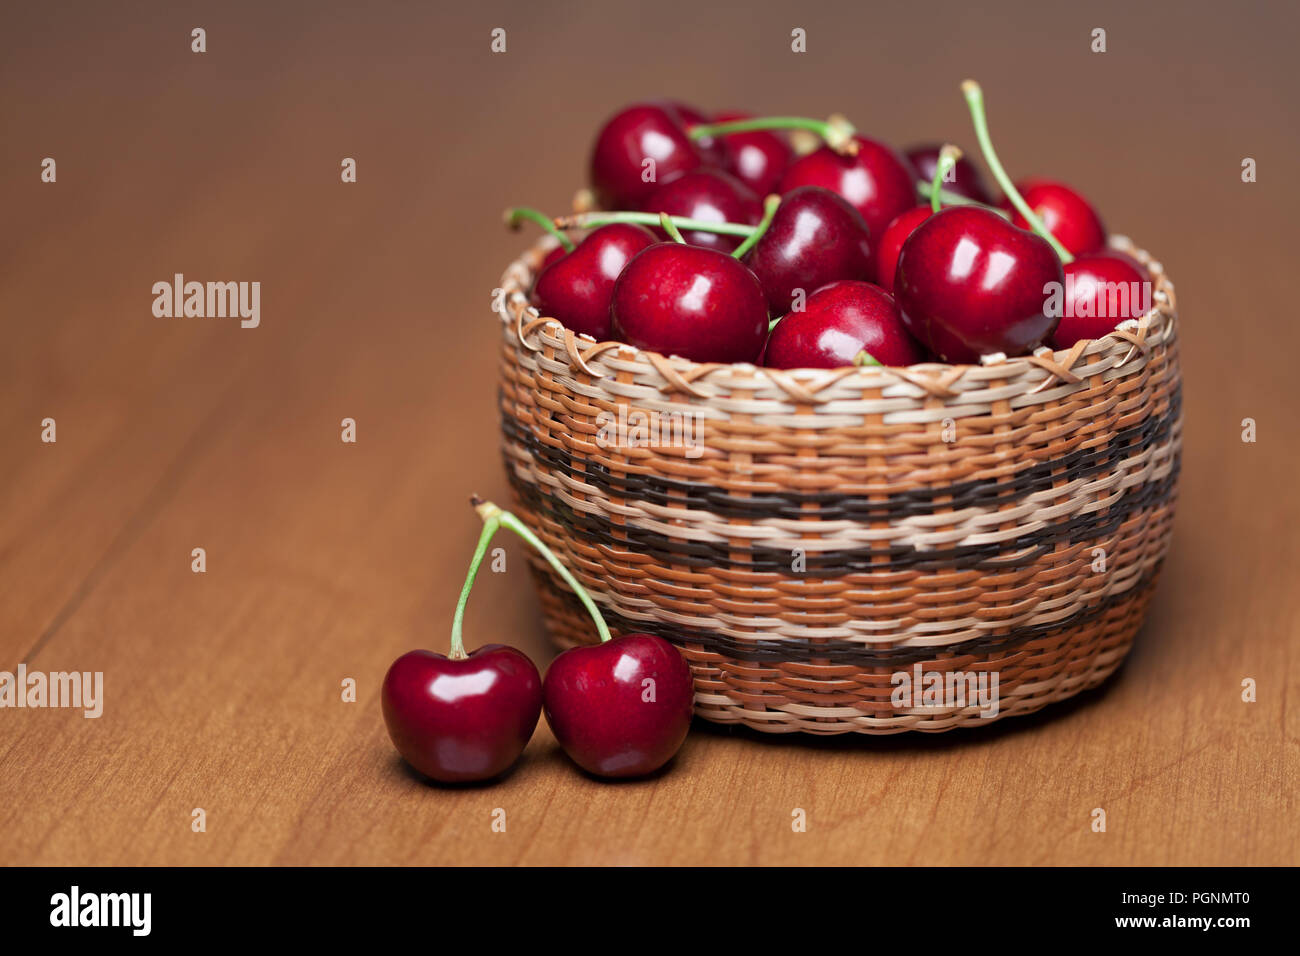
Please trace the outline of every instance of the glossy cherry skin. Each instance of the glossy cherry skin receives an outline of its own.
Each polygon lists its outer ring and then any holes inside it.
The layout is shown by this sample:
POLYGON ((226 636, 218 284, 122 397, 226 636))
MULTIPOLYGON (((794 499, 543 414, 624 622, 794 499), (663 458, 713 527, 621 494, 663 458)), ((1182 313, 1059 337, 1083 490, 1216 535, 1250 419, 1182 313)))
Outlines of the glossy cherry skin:
POLYGON ((514 648, 491 643, 470 652, 465 659, 455 660, 427 650, 414 650, 398 658, 386 673, 381 692, 383 717, 394 746, 413 768, 436 781, 452 783, 486 780, 501 774, 517 760, 535 730, 542 703, 541 678, 529 657, 514 648))
POLYGON ((643 633, 625 635, 597 645, 572 648, 555 657, 548 670, 542 688, 545 716, 554 736, 572 760, 589 773, 612 778, 642 776, 658 769, 675 755, 687 736, 693 710, 694 687, 690 669, 677 649, 663 638, 643 633))
MULTIPOLYGON (((767 129, 728 134, 720 138, 725 150, 725 168, 758 196, 763 197, 776 191, 782 178, 793 159, 794 153, 788 141, 778 132, 767 129)), ((723 111, 714 117, 713 122, 729 122, 751 118, 751 114, 735 111, 723 111)))
POLYGON ((783 194, 805 185, 821 186, 841 195, 861 213, 870 233, 873 247, 889 223, 900 213, 917 203, 916 176, 907 160, 892 148, 873 140, 857 135, 858 151, 855 156, 844 156, 825 146, 794 161, 780 182, 779 191, 783 194))
POLYGON ((1148 271, 1146 266, 1135 256, 1118 248, 1108 247, 1094 255, 1111 258, 1115 258, 1128 264, 1143 276, 1144 279, 1148 277, 1148 271))
POLYGON ((831 282, 844 279, 865 280, 873 275, 871 244, 867 227, 859 212, 839 195, 821 187, 804 186, 785 193, 768 229, 743 260, 761 281, 772 315, 783 315, 791 309, 799 288, 806 297, 817 289, 831 282))
POLYGON ((762 350, 768 327, 767 303, 758 279, 736 259, 718 251, 676 243, 659 243, 644 250, 629 263, 615 285, 611 309, 613 337, 637 347, 701 362, 753 362, 762 350))
MULTIPOLYGON (((642 204, 642 210, 649 212, 658 212, 715 223, 730 223, 756 225, 762 217, 762 205, 758 197, 739 180, 719 170, 703 168, 685 173, 667 182, 661 182, 642 204)), ((682 232, 683 237, 689 244, 728 252, 739 246, 743 238, 696 230, 682 232)))
POLYGON ((700 152, 687 136, 683 121, 675 108, 667 104, 636 104, 614 115, 601 129, 594 144, 590 161, 590 182, 600 205, 607 209, 635 209, 658 184, 697 167, 704 163, 700 152), (648 182, 642 180, 645 159, 654 159, 655 180, 648 182))
POLYGON ((1120 322, 1140 317, 1149 306, 1151 295, 1149 278, 1117 255, 1080 256, 1064 266, 1066 299, 1064 303, 1064 313, 1049 342, 1054 349, 1067 349, 1079 340, 1100 338, 1110 333, 1120 322))
MULTIPOLYGON (((942 189, 985 204, 993 204, 992 194, 987 187, 979 170, 969 159, 964 156, 954 166, 954 181, 943 183, 942 189)), ((915 170, 921 182, 932 183, 937 167, 941 146, 937 144, 927 144, 913 147, 905 153, 915 170)))
POLYGON ((932 211, 929 205, 915 207, 900 214, 888 225, 877 246, 876 281, 886 291, 892 294, 897 261, 903 245, 919 225, 931 216, 932 211))
POLYGON ((534 274, 533 285, 530 291, 530 301, 532 301, 533 292, 535 291, 537 282, 542 272, 550 265, 567 255, 567 252, 562 245, 557 245, 547 253, 536 273, 534 274))
MULTIPOLYGON (((693 140, 696 149, 700 154, 705 164, 720 169, 725 169, 727 160, 727 148, 720 139, 711 136, 693 140)), ((657 104, 667 106, 679 116, 684 127, 689 132, 694 127, 712 122, 704 112, 694 106, 678 101, 664 101, 657 104)))
POLYGON ((982 354, 1002 352, 1009 356, 1025 354, 1042 344, 1053 333, 1059 317, 1051 313, 1050 294, 1064 279, 1061 263, 1050 245, 1041 237, 1016 227, 991 211, 971 206, 951 206, 942 210, 919 225, 902 247, 895 276, 895 297, 908 330, 933 353, 949 363, 977 363, 982 354))
POLYGON ((841 281, 827 285, 810 296, 803 311, 789 313, 778 322, 769 335, 763 359, 764 366, 780 369, 801 368, 837 368, 854 364, 855 357, 864 350, 881 365, 904 366, 925 361, 925 352, 907 331, 892 297, 878 286, 859 281, 841 281))
POLYGON ((616 279, 634 256, 657 241, 655 236, 643 226, 628 224, 610 224, 596 229, 580 242, 573 252, 545 267, 537 279, 532 295, 533 303, 542 315, 559 320, 565 327, 603 341, 610 339, 610 304, 616 279))
MULTIPOLYGON (((1092 205, 1076 191, 1063 183, 1045 180, 1027 180, 1016 184, 1017 189, 1030 207, 1042 220, 1048 231, 1073 255, 1086 255, 1103 250, 1106 243, 1106 229, 1092 205)), ((1004 199, 1002 206, 1012 212, 1013 224, 1025 229, 1029 228, 1027 221, 1004 199)))

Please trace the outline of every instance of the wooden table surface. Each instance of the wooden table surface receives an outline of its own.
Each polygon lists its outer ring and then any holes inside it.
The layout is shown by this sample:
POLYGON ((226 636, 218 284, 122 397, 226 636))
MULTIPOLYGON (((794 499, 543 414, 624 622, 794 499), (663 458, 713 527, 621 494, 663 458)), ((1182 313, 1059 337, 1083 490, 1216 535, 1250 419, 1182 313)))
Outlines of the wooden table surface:
MULTIPOLYGON (((0 669, 103 671, 103 717, 56 709, 0 711, 0 863, 83 864, 617 863, 1056 864, 1294 863, 1299 859, 1300 635, 1294 229, 1300 210, 1293 172, 1300 143, 1293 4, 1097 4, 1072 12, 1045 4, 754 4, 731 10, 672 0, 649 7, 568 4, 148 5, 15 6, 0 37, 0 669), (411 646, 442 648, 477 527, 468 494, 507 497, 496 432, 493 286, 525 240, 499 226, 507 203, 566 209, 597 122, 622 103, 659 94, 778 113, 846 113, 867 131, 896 142, 971 137, 957 85, 968 74, 984 82, 995 139, 1012 172, 1052 174, 1085 188, 1112 226, 1159 255, 1178 288, 1186 386, 1183 479, 1174 544, 1147 624, 1125 669, 1104 687, 1064 706, 978 731, 924 737, 801 739, 698 726, 669 773, 644 781, 603 785, 572 770, 542 723, 517 770, 497 786, 448 790, 422 784, 399 762, 383 730, 378 689, 388 663, 411 646), (152 283, 186 278, 261 282, 261 326, 217 318, 154 318, 152 283), (507 29, 507 53, 489 52, 491 28, 507 29), (340 183, 342 158, 357 159, 358 183, 340 183), (807 30, 808 53, 790 52, 792 28, 807 30), (1093 27, 1107 30, 1107 53, 1089 52, 1093 27), (1258 183, 1241 182, 1242 158, 1257 159, 1258 183), (190 51, 192 28, 207 30, 207 53, 190 51), (357 443, 340 441, 342 418, 357 421, 357 443), (40 181, 42 158, 56 159, 57 182, 40 181), (56 419, 57 443, 41 442, 42 419, 56 419), (1258 702, 1242 702, 1242 679, 1257 680, 1258 702), (1241 441, 1243 418, 1257 421, 1258 442, 1241 441), (791 832, 793 809, 807 811, 807 833, 791 832), (195 547, 206 549, 207 572, 190 571, 195 547), (1106 833, 1090 829, 1095 807, 1107 810, 1106 833), (341 700, 344 679, 356 680, 356 702, 341 700)), ((550 657, 520 548, 510 540, 508 573, 484 575, 469 608, 469 642, 514 641, 542 663, 550 657)))

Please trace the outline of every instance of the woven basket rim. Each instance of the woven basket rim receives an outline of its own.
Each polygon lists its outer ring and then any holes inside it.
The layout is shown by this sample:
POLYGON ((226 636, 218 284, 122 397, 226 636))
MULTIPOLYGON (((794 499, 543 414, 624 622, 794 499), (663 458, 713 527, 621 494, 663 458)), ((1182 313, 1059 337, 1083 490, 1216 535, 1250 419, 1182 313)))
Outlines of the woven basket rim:
POLYGON ((597 379, 606 376, 590 363, 611 351, 624 361, 645 360, 678 381, 693 382, 719 370, 735 370, 767 378, 771 384, 786 390, 803 382, 849 379, 846 384, 878 385, 882 382, 906 382, 940 394, 970 373, 996 370, 999 375, 1011 377, 1042 371, 1063 381, 1077 380, 1070 370, 1076 365, 1120 345, 1142 349, 1149 333, 1159 326, 1176 324, 1176 302, 1173 284, 1166 275, 1162 263, 1122 234, 1111 234, 1107 248, 1130 255, 1145 268, 1153 284, 1152 308, 1140 318, 1124 320, 1106 337, 1081 340, 1069 349, 1054 350, 1044 345, 1030 355, 1010 357, 1000 354, 984 356, 980 364, 920 363, 909 366, 849 366, 833 369, 814 368, 772 369, 750 363, 705 363, 640 348, 618 340, 599 341, 584 333, 575 333, 554 317, 543 316, 529 301, 528 292, 545 256, 558 246, 558 239, 544 234, 505 269, 493 310, 504 325, 513 325, 518 344, 532 352, 542 350, 537 337, 542 333, 563 341, 571 364, 597 379))

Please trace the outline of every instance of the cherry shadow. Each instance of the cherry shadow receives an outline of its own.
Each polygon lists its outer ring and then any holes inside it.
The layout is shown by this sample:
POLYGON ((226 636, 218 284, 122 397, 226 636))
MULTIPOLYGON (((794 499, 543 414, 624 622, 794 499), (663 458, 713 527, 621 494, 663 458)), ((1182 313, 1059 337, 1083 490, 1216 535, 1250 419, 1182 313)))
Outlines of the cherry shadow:
POLYGON ((446 782, 435 780, 426 776, 417 770, 398 754, 393 753, 390 759, 390 773, 395 777, 399 777, 420 785, 427 789, 443 791, 469 791, 493 788, 515 776, 527 765, 534 761, 526 752, 512 766, 496 776, 481 781, 446 782))

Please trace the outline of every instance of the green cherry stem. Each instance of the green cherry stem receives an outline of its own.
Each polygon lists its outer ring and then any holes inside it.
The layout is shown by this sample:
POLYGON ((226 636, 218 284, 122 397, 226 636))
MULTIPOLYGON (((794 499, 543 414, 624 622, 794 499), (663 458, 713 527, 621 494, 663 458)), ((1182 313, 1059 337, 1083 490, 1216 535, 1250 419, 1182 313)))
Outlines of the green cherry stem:
POLYGON ((957 166, 957 162, 962 156, 962 151, 948 142, 939 151, 939 160, 935 165, 935 178, 930 184, 930 213, 936 213, 943 206, 944 198, 944 187, 938 184, 948 177, 948 173, 957 166))
POLYGON ((484 518, 484 527, 470 564, 469 570, 456 607, 452 625, 449 657, 453 660, 464 660, 467 656, 463 643, 462 630, 464 614, 478 571, 491 540, 501 523, 498 518, 484 518))
POLYGON ((856 354, 853 360, 853 364, 858 367, 875 366, 879 367, 883 364, 867 351, 863 349, 856 354))
POLYGON ((688 130, 689 137, 695 140, 743 132, 765 130, 808 130, 820 136, 832 150, 843 155, 854 155, 859 151, 854 137, 856 130, 845 117, 837 114, 824 121, 810 118, 785 116, 767 117, 697 125, 688 130))
POLYGON ((781 196, 774 194, 766 197, 764 204, 764 211, 763 216, 756 228, 731 254, 735 259, 740 259, 761 239, 768 229, 780 204, 781 196))
POLYGON ((945 144, 940 151, 931 187, 930 201, 932 214, 937 214, 941 208, 943 191, 941 185, 946 179, 950 171, 954 169, 962 154, 960 149, 950 144, 945 144))
MULTIPOLYGON (((499 527, 503 527, 515 533, 542 555, 574 592, 593 619, 602 643, 610 640, 612 635, 602 615, 590 595, 546 544, 539 539, 519 518, 491 502, 485 501, 476 497, 470 499, 485 526, 485 538, 480 540, 480 548, 485 551, 488 529, 494 532, 499 527)), ((481 559, 481 554, 476 554, 476 561, 471 567, 471 577, 481 559)), ((459 616, 453 629, 453 641, 458 637, 459 616)))
MULTIPOLYGON (((941 189, 939 191, 941 202, 945 205, 985 205, 977 200, 949 191, 941 189)), ((930 202, 934 191, 931 183, 917 181, 916 190, 918 197, 928 203, 930 202)))
MULTIPOLYGON (((592 228, 617 223, 626 223, 662 227, 662 214, 630 211, 597 211, 558 217, 553 220, 553 225, 559 230, 592 228)), ((755 231, 756 227, 742 224, 713 222, 672 215, 669 219, 678 230, 710 232, 720 234, 747 237, 755 231)))
POLYGON ((505 211, 504 218, 506 225, 513 230, 518 228, 524 220, 535 222, 550 234, 556 237, 566 252, 573 252, 575 248, 573 241, 559 229, 555 225, 552 219, 538 210, 528 207, 513 207, 505 211))
POLYGON ((1015 187, 999 160, 993 148, 988 130, 982 91, 978 83, 972 80, 965 80, 960 87, 968 105, 977 139, 986 163, 998 184, 1010 202, 1036 232, 1051 244, 1063 263, 1069 264, 1074 258, 1053 235, 1015 187))
POLYGON ((674 222, 672 217, 665 213, 660 213, 660 225, 673 241, 679 244, 687 244, 678 228, 674 222))

